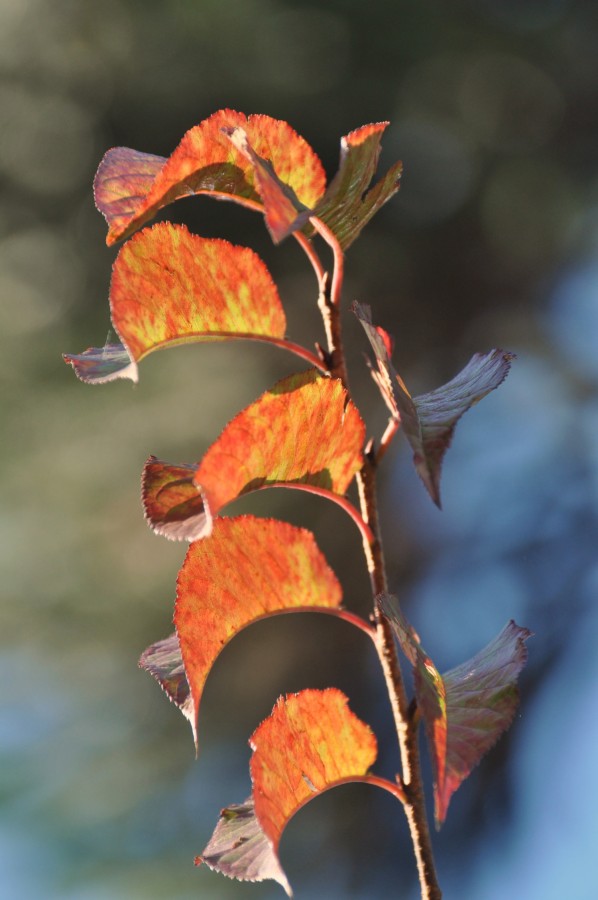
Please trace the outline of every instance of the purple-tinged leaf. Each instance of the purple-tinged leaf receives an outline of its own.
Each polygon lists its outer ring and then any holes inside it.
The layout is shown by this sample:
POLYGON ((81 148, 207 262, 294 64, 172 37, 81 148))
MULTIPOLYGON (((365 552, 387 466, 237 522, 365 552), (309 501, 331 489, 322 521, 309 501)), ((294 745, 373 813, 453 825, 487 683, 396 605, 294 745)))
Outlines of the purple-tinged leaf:
POLYGON ((94 195, 97 208, 104 216, 114 231, 120 231, 126 227, 130 220, 134 219, 150 191, 157 176, 167 161, 164 157, 137 151, 129 148, 119 147, 110 150, 105 154, 98 168, 94 181, 94 195))
POLYGON ((194 713, 194 708, 187 679, 184 668, 178 636, 174 633, 167 638, 159 641, 151 645, 144 651, 139 660, 139 666, 153 676, 169 699, 179 708, 193 727, 194 713))
POLYGON ((292 891, 274 849, 262 829, 255 814, 253 800, 251 796, 245 803, 232 805, 221 811, 220 818, 213 834, 201 856, 196 858, 196 865, 204 863, 211 869, 228 877, 243 881, 258 882, 268 879, 274 880, 281 885, 290 898, 292 891))
POLYGON ((372 374, 395 420, 400 421, 412 450, 415 467, 434 502, 440 507, 440 477, 443 458, 450 445, 457 422, 465 412, 502 383, 508 374, 514 355, 499 349, 475 354, 463 370, 448 383, 429 393, 413 398, 395 369, 390 358, 386 333, 372 324, 370 308, 354 302, 353 310, 364 328, 376 356, 377 368, 372 374))
POLYGON ((392 626, 401 648, 414 667, 416 699, 425 725, 435 774, 434 795, 436 828, 440 827, 445 819, 451 796, 512 722, 518 702, 517 677, 528 659, 525 643, 532 633, 511 620, 499 635, 473 658, 441 676, 421 645, 418 637, 403 615, 396 598, 383 594, 379 599, 379 605, 392 626))
POLYGON ((197 540, 208 536, 212 530, 212 515, 200 488, 193 480, 197 467, 190 465, 175 465, 166 463, 151 455, 144 466, 142 478, 142 497, 146 519, 156 533, 172 540, 197 540))
POLYGON ((380 140, 389 122, 382 122, 364 126, 355 130, 341 139, 341 151, 339 169, 314 212, 335 234, 343 249, 347 249, 359 235, 361 231, 382 205, 388 201, 398 190, 403 165, 398 161, 371 189, 370 184, 375 174, 380 153, 380 140))
POLYGON ((125 347, 119 343, 108 344, 101 348, 89 348, 80 354, 62 354, 65 362, 72 365, 76 375, 81 381, 91 384, 100 384, 123 378, 138 382, 137 365, 131 358, 125 347))
POLYGON ((309 209, 319 200, 325 190, 325 174, 320 161, 310 146, 285 122, 261 115, 247 116, 229 109, 222 109, 189 130, 167 160, 124 148, 116 148, 107 153, 99 168, 94 185, 97 206, 105 217, 109 226, 107 242, 111 244, 128 236, 155 215, 158 210, 180 198, 198 194, 210 195, 218 199, 227 199, 262 212, 264 208, 255 180, 254 163, 232 144, 223 132, 223 128, 242 128, 256 154, 271 165, 277 176, 309 209))

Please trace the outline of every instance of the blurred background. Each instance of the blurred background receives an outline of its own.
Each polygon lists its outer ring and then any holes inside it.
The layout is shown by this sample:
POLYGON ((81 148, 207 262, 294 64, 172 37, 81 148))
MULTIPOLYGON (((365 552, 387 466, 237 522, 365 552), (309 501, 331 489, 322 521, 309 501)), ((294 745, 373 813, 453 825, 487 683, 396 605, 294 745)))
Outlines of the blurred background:
MULTIPOLYGON (((10 900, 137 900, 282 897, 276 884, 241 885, 194 866, 222 807, 249 794, 247 738, 282 692, 335 685, 349 693, 352 709, 375 729, 380 742, 379 772, 392 776, 398 764, 388 705, 376 660, 362 635, 323 616, 284 617, 249 628, 223 652, 209 680, 200 716, 204 740, 196 763, 188 724, 135 662, 148 644, 170 633, 176 575, 186 550, 149 533, 139 503, 139 474, 149 452, 174 462, 197 460, 231 416, 296 365, 266 345, 192 346, 155 354, 142 363, 138 387, 126 381, 93 388, 79 383, 60 357, 111 338, 107 301, 113 250, 105 248, 105 224, 93 206, 91 180, 104 150, 117 144, 168 156, 186 130, 222 106, 284 118, 312 144, 332 177, 342 135, 363 123, 390 119, 380 168, 404 161, 403 187, 348 252, 345 299, 371 303, 375 319, 396 337, 395 364, 414 394, 450 380, 475 352, 503 346, 519 355, 508 381, 463 418, 444 465, 442 514, 432 505, 416 476, 402 439, 385 460, 379 489, 391 584, 441 671, 465 660, 491 640, 511 617, 535 631, 521 680, 522 708, 512 728, 458 792, 434 847, 445 897, 466 900, 594 898, 598 896, 596 804, 598 587, 597 526, 598 494, 598 7, 571 0, 457 0, 451 4, 339 0, 103 0, 0 0, 0 250, 1 532, 0 886, 10 900)), ((417 898, 419 889, 401 808, 381 792, 356 786, 329 793, 295 817, 281 842, 282 861, 298 898, 417 898)), ((293 240, 273 248, 259 215, 202 198, 172 205, 164 214, 201 234, 249 244, 264 257, 280 286, 292 338, 309 343, 320 337, 313 275, 293 240)), ((278 516, 311 528, 344 585, 346 606, 366 614, 370 604, 357 531, 338 509, 296 492, 267 491, 229 509, 278 516)), ((371 433, 381 434, 386 415, 362 364, 366 339, 348 313, 346 335, 355 393, 371 433)))

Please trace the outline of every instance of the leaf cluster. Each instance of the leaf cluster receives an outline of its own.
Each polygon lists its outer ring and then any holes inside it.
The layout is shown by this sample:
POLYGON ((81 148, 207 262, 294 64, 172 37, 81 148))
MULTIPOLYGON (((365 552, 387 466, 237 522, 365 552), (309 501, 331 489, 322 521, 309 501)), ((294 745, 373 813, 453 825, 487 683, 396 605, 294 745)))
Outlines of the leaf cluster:
MULTIPOLYGON (((146 519, 156 533, 190 545, 178 577, 173 634, 149 646, 139 661, 191 723, 196 748, 199 744, 198 718, 204 685, 219 653, 242 629, 267 616, 312 611, 340 618, 360 629, 373 643, 387 678, 405 769, 415 763, 417 722, 423 721, 433 761, 436 826, 444 821, 452 794, 511 722, 517 703, 516 679, 525 662, 528 631, 512 622, 474 658, 441 676, 394 598, 388 593, 375 512, 375 470, 396 434, 403 432, 412 452, 415 467, 432 500, 440 506, 440 469, 459 417, 505 379, 513 356, 499 349, 475 355, 454 380, 429 393, 413 398, 392 364, 392 338, 374 323, 368 306, 352 305, 375 355, 369 368, 390 415, 385 433, 376 441, 370 439, 348 388, 340 322, 344 253, 379 208, 399 190, 400 162, 373 184, 385 122, 364 126, 342 138, 338 172, 329 184, 315 151, 285 122, 222 109, 189 131, 168 159, 122 147, 107 152, 94 179, 96 204, 108 222, 108 244, 128 238, 114 262, 110 291, 111 318, 120 342, 65 357, 81 380, 94 384, 139 376, 139 363, 152 351, 189 342, 249 339, 269 342, 309 364, 309 369, 291 373, 239 413, 196 463, 170 463, 150 456, 144 467, 142 497, 146 519), (143 228, 162 207, 193 194, 239 203, 261 213, 275 243, 293 235, 313 267, 328 346, 304 347, 287 338, 285 313, 275 284, 263 261, 249 248, 191 234, 185 227, 164 222, 143 228), (245 493, 281 486, 316 493, 338 504, 359 527, 372 583, 372 621, 367 621, 342 606, 341 586, 310 532, 277 520, 225 515, 227 506, 245 493), (415 698, 407 707, 396 646, 414 670, 415 698), (334 265, 329 276, 315 247, 322 239, 332 251, 334 265), (347 500, 346 491, 356 478, 360 489, 360 508, 347 500)), ((372 773, 378 749, 372 730, 352 713, 342 692, 333 688, 284 696, 250 738, 252 796, 225 809, 200 859, 214 869, 241 880, 274 879, 291 892, 277 853, 286 822, 307 802, 325 790, 348 781, 363 781, 393 793, 425 836, 425 812, 413 772, 404 771, 392 782, 372 773)), ((423 850, 420 875, 431 896, 438 896, 431 861, 423 850)))

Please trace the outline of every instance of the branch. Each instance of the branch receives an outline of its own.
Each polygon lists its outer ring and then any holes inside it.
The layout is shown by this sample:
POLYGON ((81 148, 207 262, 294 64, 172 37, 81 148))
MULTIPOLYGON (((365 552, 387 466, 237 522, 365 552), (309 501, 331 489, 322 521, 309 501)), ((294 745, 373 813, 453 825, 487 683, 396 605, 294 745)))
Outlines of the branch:
MULTIPOLYGON (((387 590, 387 579, 378 518, 376 492, 376 462, 372 446, 366 452, 363 466, 356 476, 359 494, 362 521, 368 526, 369 536, 362 530, 363 545, 374 599, 375 642, 389 695, 399 743, 402 767, 402 778, 399 787, 412 839, 419 876, 422 900, 440 900, 441 894, 436 875, 423 791, 416 723, 411 715, 391 627, 379 608, 375 598, 387 590)), ((327 336, 330 371, 332 375, 340 378, 348 389, 347 372, 341 337, 340 304, 343 274, 343 251, 333 233, 317 217, 311 217, 310 222, 333 250, 335 266, 330 291, 326 290, 319 300, 327 336)), ((388 447, 397 427, 388 427, 381 445, 382 456, 388 447)))

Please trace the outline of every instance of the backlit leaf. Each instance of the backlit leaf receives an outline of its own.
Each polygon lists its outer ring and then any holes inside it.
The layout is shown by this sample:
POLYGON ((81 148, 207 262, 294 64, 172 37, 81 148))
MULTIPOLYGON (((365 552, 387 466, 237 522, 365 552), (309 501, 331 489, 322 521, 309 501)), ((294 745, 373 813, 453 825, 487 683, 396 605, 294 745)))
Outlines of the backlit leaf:
POLYGON ((243 129, 237 126, 236 128, 224 128, 223 132, 228 136, 232 144, 253 164, 255 182, 264 207, 266 224, 274 241, 278 243, 291 233, 305 226, 311 213, 299 200, 292 189, 278 178, 271 164, 259 156, 251 146, 243 129))
POLYGON ((376 356, 377 368, 373 375, 392 414, 402 425, 412 450, 415 467, 434 502, 440 507, 440 477, 443 458, 451 442, 456 424, 464 413, 503 382, 509 372, 513 354, 497 349, 484 354, 476 353, 463 370, 448 383, 429 393, 413 398, 395 369, 390 358, 386 333, 372 324, 369 307, 354 303, 353 308, 369 339, 376 356))
POLYGON ((253 785, 253 809, 250 802, 223 810, 222 817, 202 857, 212 869, 242 880, 260 880, 271 878, 279 882, 291 897, 291 890, 278 858, 278 848, 284 828, 295 813, 310 800, 331 788, 364 777, 377 757, 377 744, 371 729, 349 710, 347 697, 337 689, 305 690, 279 699, 271 714, 255 731, 250 741, 253 752, 250 767, 253 785), (243 839, 252 844, 246 851, 243 839))
POLYGON ((382 610, 391 623, 400 645, 414 667, 416 698, 424 721, 435 773, 434 797, 436 827, 440 827, 445 819, 451 796, 512 722, 518 702, 517 678, 527 659, 525 642, 532 633, 511 620, 499 635, 473 658, 441 676, 423 649, 418 637, 404 617, 395 598, 387 595, 381 598, 382 610))
POLYGON ((277 857, 279 844, 283 831, 291 817, 307 802, 327 789, 365 775, 376 760, 377 744, 371 729, 349 710, 347 697, 337 689, 322 690, 306 690, 279 699, 270 716, 256 729, 250 741, 253 752, 250 764, 256 816, 277 857))
POLYGON ((187 679, 184 668, 178 637, 176 633, 149 646, 140 657, 139 666, 150 673, 154 677, 170 700, 178 707, 186 718, 193 723, 193 705, 187 679))
POLYGON ((388 201, 398 190, 403 165, 397 161, 373 187, 369 187, 376 171, 380 152, 380 141, 388 122, 383 122, 362 126, 341 139, 341 151, 339 169, 314 213, 332 229, 344 250, 357 238, 361 231, 382 205, 388 201))
POLYGON ((111 244, 127 236, 153 217, 159 209, 182 197, 208 193, 218 199, 229 199, 265 213, 268 226, 276 242, 303 225, 312 209, 335 233, 342 247, 346 249, 376 212, 398 189, 402 166, 398 162, 372 187, 380 152, 380 140, 388 123, 375 123, 359 128, 342 138, 339 169, 325 193, 325 175, 319 159, 310 146, 285 122, 261 115, 247 116, 224 108, 186 133, 179 145, 168 159, 120 147, 109 150, 99 166, 94 185, 96 203, 109 225, 107 242, 111 244))
POLYGON ((340 586, 309 531, 275 520, 243 516, 215 520, 211 537, 191 544, 178 577, 175 623, 194 708, 192 723, 197 745, 196 721, 205 681, 219 653, 232 638, 251 623, 276 613, 296 608, 339 607, 342 598, 340 586))
POLYGON ((123 344, 86 352, 80 356, 67 356, 81 380, 98 383, 124 377, 137 381, 137 363, 152 351, 183 343, 230 338, 283 339, 286 323, 278 292, 264 263, 251 249, 233 245, 223 240, 209 240, 193 235, 184 226, 160 223, 137 234, 123 246, 114 264, 110 292, 112 322, 123 344))
POLYGON ((255 815, 253 799, 251 796, 244 804, 234 804, 222 810, 215 830, 202 855, 196 858, 196 865, 204 863, 213 870, 232 878, 242 881, 259 882, 270 879, 280 883, 288 896, 292 896, 290 885, 269 840, 264 833, 255 815))
POLYGON ((232 420, 195 469, 192 481, 202 493, 204 504, 192 492, 190 478, 192 467, 171 466, 151 458, 146 465, 144 480, 143 499, 147 519, 154 528, 168 537, 195 539, 205 534, 208 523, 201 520, 202 507, 207 516, 214 516, 227 504, 244 494, 270 485, 288 486, 343 495, 361 464, 365 427, 357 410, 339 380, 321 376, 315 369, 283 379, 232 420), (190 533, 186 533, 185 516, 191 517, 190 533), (175 528, 168 527, 174 519, 175 528))
POLYGON ((242 128, 254 152, 270 164, 281 182, 288 186, 307 208, 313 207, 325 191, 325 175, 320 160, 308 144, 285 122, 262 115, 247 116, 224 108, 187 132, 172 155, 160 163, 161 158, 122 148, 116 148, 108 152, 99 167, 95 182, 96 204, 107 220, 109 227, 107 242, 111 244, 130 234, 155 215, 159 209, 181 197, 197 194, 210 194, 219 199, 229 199, 258 210, 264 209, 256 182, 253 162, 232 144, 222 129, 242 128))

